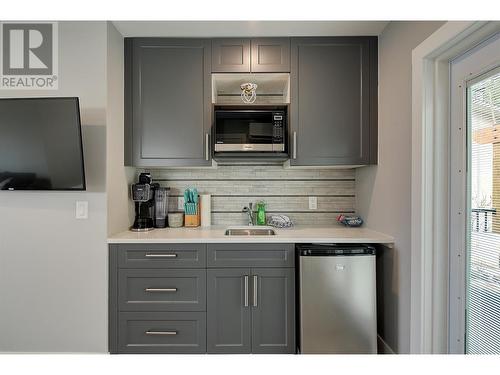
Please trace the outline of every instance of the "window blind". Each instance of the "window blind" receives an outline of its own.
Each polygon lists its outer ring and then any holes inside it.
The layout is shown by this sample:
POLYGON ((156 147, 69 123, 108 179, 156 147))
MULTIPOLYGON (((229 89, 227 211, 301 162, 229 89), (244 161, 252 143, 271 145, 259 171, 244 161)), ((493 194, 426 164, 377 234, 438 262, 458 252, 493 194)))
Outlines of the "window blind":
POLYGON ((470 218, 467 259, 466 314, 466 354, 500 354, 500 71, 491 75, 469 86, 467 96, 467 113, 469 136, 469 196, 470 218))

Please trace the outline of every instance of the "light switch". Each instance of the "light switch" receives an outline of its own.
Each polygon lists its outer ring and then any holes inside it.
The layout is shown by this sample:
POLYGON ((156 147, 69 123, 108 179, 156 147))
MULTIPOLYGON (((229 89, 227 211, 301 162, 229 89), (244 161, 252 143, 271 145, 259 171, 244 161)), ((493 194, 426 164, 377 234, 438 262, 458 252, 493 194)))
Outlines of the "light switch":
POLYGON ((88 201, 76 201, 75 216, 76 219, 88 219, 88 201))
POLYGON ((309 199, 309 209, 314 210, 318 209, 317 208, 317 197, 313 196, 310 196, 309 199))

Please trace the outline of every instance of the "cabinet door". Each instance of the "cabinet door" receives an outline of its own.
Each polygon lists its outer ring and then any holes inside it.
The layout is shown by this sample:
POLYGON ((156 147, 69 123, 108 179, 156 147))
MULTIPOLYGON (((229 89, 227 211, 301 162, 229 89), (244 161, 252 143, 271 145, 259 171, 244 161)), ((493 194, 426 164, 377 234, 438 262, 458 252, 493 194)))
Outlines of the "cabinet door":
POLYGON ((260 39, 251 39, 251 72, 290 72, 290 38, 260 38, 260 39))
POLYGON ((278 268, 256 268, 252 270, 252 288, 253 294, 251 299, 252 309, 252 353, 295 353, 296 349, 295 338, 295 282, 294 269, 278 268))
POLYGON ((211 55, 210 41, 202 39, 135 38, 126 40, 125 82, 126 90, 126 144, 127 164, 142 167, 169 166, 201 166, 210 164, 210 143, 209 139, 211 112, 210 87, 211 55))
POLYGON ((291 146, 292 154, 291 165, 363 165, 376 162, 377 122, 377 72, 376 37, 339 37, 337 38, 293 38, 291 44, 291 146))
POLYGON ((212 39, 212 72, 250 72, 250 39, 224 38, 226 39, 212 39))
POLYGON ((251 353, 251 314, 249 297, 249 282, 250 270, 247 268, 235 268, 231 269, 215 269, 207 270, 207 351, 210 353, 251 353))

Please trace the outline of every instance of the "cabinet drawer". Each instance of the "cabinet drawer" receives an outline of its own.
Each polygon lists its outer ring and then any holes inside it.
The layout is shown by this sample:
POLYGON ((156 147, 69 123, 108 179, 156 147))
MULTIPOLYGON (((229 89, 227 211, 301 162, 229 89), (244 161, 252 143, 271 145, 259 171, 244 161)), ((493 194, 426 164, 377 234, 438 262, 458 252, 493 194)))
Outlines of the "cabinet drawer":
POLYGON ((207 250, 207 261, 208 267, 294 267, 294 244, 270 244, 260 243, 258 244, 218 244, 208 245, 207 250))
POLYGON ((163 270, 158 269, 146 270, 137 270, 121 269, 119 272, 119 283, 118 290, 119 310, 124 311, 206 311, 206 270, 198 269, 181 269, 177 270, 173 269, 163 270))
POLYGON ((140 244, 124 244, 119 246, 118 257, 118 264, 120 268, 205 268, 206 264, 205 244, 152 244, 148 245, 140 244))
POLYGON ((122 312, 119 316, 119 346, 118 351, 121 353, 202 353, 206 352, 206 314, 202 312, 122 312))

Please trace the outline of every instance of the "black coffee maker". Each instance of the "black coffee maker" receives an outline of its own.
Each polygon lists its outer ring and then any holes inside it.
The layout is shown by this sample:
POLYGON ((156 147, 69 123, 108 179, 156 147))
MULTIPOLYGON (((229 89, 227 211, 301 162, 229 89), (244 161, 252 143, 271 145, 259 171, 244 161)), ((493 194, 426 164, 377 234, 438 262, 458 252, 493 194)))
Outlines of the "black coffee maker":
POLYGON ((155 191, 159 188, 159 184, 152 182, 151 174, 147 173, 141 173, 139 176, 139 181, 131 186, 132 199, 135 203, 135 219, 133 225, 130 229, 133 231, 148 231, 154 229, 155 205, 155 191))

